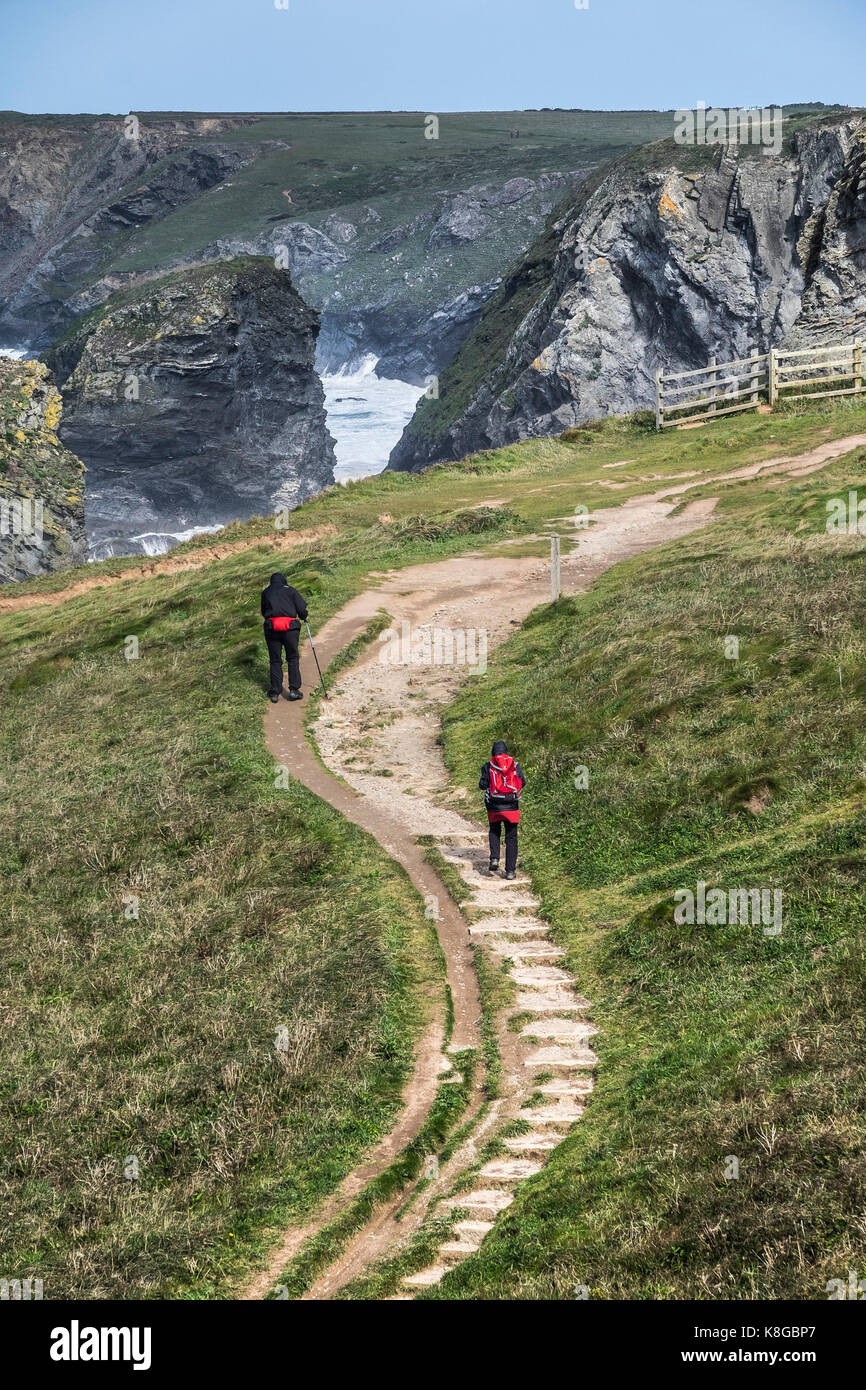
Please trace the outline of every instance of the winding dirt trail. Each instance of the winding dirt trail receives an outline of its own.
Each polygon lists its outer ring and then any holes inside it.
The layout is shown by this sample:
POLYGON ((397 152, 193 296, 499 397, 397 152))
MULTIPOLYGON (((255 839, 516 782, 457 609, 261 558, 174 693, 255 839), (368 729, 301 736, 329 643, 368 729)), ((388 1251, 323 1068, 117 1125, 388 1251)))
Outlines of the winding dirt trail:
MULTIPOLYGON (((435 1204, 456 1208, 453 1232, 430 1267, 402 1280, 401 1299, 442 1279, 450 1268, 475 1252, 521 1182, 538 1172, 582 1113, 598 1059, 588 1042, 597 1031, 586 1015, 590 1006, 560 962, 564 952, 551 942, 530 885, 520 874, 513 883, 488 874, 486 831, 458 810, 464 792, 449 785, 438 741, 441 711, 453 698, 481 655, 477 634, 483 629, 489 653, 549 595, 549 567, 536 558, 494 558, 471 552, 459 557, 387 573, 326 624, 316 641, 323 667, 384 611, 393 625, 385 644, 375 642, 337 682, 312 729, 326 771, 304 739, 301 706, 281 702, 266 712, 266 741, 275 758, 314 791, 374 836, 407 871, 422 895, 438 905, 437 927, 454 1001, 455 1023, 450 1053, 479 1046, 480 1005, 471 952, 480 948, 506 969, 514 987, 513 1003, 494 1022, 503 1073, 495 1100, 482 1111, 477 1090, 468 1111, 476 1126, 399 1225, 393 1218, 404 1197, 384 1205, 305 1294, 305 1299, 327 1299, 405 1242, 435 1204), (457 869, 470 894, 459 910, 416 841, 431 835, 444 858, 457 869), (435 662, 435 630, 468 637, 469 659, 463 666, 435 662), (516 1117, 529 1121, 530 1131, 504 1140, 505 1156, 478 1166, 482 1145, 516 1117), (407 637, 422 647, 421 661, 400 660, 400 644, 407 637), (449 1199, 455 1177, 473 1168, 474 1186, 449 1199), (518 1033, 507 1026, 514 1013, 522 1016, 518 1033), (418 766, 424 766, 424 794, 419 793, 418 766)), ((866 443, 865 435, 827 441, 803 454, 773 458, 709 478, 699 475, 594 514, 576 549, 562 559, 562 591, 567 595, 583 592, 608 567, 708 524, 718 498, 682 503, 693 488, 768 475, 805 476, 866 443)), ((307 1236, 322 1228, 419 1131, 449 1059, 441 1057, 442 1024, 426 1033, 399 1125, 359 1173, 351 1175, 310 1226, 289 1236, 244 1297, 263 1298, 307 1236)), ((317 674, 306 648, 302 662, 305 687, 314 687, 317 674)))
MULTIPOLYGON (((498 1094, 466 1140, 399 1224, 392 1219, 405 1194, 384 1205, 304 1297, 324 1300, 408 1238, 435 1202, 445 1200, 456 1176, 476 1163, 481 1146, 516 1115, 536 1089, 533 1078, 539 1071, 554 1075, 541 1089, 542 1104, 527 1112, 534 1131, 505 1142, 509 1155, 483 1166, 476 1189, 460 1196, 461 1219, 436 1264, 405 1281, 402 1297, 439 1279, 449 1267, 474 1251, 521 1181, 536 1172, 581 1113, 596 1058, 586 1043, 595 1030, 583 1015, 588 1006, 557 962, 564 953, 551 942, 526 879, 511 882, 487 874, 486 832, 457 810, 462 793, 449 787, 438 741, 440 714, 472 670, 472 665, 401 660, 398 641, 409 637, 422 647, 435 630, 467 634, 485 632, 489 652, 549 594, 549 566, 535 557, 495 558, 471 554, 387 573, 326 624, 315 641, 323 667, 384 611, 392 618, 392 637, 374 644, 337 680, 312 729, 325 769, 305 739, 301 705, 284 702, 268 708, 265 720, 268 745, 277 763, 374 837, 405 868, 424 898, 435 903, 437 930, 445 955, 455 1017, 450 1057, 443 1060, 441 1023, 427 1029, 399 1125, 358 1174, 354 1172, 307 1228, 291 1232, 243 1297, 264 1298, 306 1238, 332 1220, 371 1177, 382 1170, 421 1127, 445 1068, 457 1062, 461 1048, 480 1048, 480 1008, 473 949, 489 951, 497 967, 506 959, 516 993, 514 1006, 495 1021, 502 1071, 498 1094), (429 835, 468 886, 469 899, 458 909, 417 841, 429 835), (534 1016, 518 1035, 507 1026, 512 1012, 534 1016), (417 766, 424 766, 423 795, 418 790, 417 766)), ((705 525, 717 499, 701 499, 673 516, 674 502, 644 499, 597 514, 576 549, 562 561, 563 593, 579 593, 610 565, 705 525)), ((315 668, 305 647, 301 666, 307 690, 316 685, 315 668)), ((479 1116, 480 1088, 470 1106, 470 1118, 479 1116)))

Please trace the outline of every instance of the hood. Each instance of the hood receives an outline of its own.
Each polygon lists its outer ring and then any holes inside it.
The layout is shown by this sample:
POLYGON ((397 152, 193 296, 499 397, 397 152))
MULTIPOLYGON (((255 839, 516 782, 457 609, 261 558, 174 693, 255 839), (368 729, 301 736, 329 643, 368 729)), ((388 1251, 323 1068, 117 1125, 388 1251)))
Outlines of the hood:
POLYGON ((284 574, 278 572, 271 575, 270 580, 270 585, 288 586, 288 582, 284 574))
POLYGON ((501 755, 507 754, 507 747, 504 741, 499 740, 494 742, 491 751, 491 756, 495 757, 501 755))

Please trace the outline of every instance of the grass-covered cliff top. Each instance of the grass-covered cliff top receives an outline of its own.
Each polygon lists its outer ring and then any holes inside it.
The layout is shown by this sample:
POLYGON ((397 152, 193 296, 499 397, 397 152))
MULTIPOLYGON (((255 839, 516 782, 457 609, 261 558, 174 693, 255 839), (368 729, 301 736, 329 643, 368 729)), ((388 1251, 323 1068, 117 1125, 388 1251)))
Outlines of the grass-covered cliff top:
POLYGON ((241 285, 265 282, 276 274, 287 275, 284 271, 277 272, 272 257, 238 257, 165 273, 117 292, 108 299, 73 321, 44 357, 51 368, 69 355, 76 356, 76 351, 95 330, 110 330, 138 340, 152 337, 163 329, 173 333, 196 332, 225 310, 226 299, 241 285))

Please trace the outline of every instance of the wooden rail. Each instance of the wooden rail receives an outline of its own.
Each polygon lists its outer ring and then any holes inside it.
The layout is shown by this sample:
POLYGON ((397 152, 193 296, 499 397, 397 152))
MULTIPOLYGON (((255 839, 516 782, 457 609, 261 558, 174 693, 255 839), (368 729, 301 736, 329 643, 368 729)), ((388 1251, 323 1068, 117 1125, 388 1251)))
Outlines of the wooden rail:
POLYGON ((853 343, 793 350, 773 349, 765 353, 721 363, 711 357, 707 366, 674 373, 656 372, 656 426, 658 430, 757 408, 763 398, 773 409, 779 401, 860 394, 864 391, 862 342, 856 339, 853 343), (836 389, 812 389, 831 386, 836 389), (850 383, 838 388, 836 383, 850 383))

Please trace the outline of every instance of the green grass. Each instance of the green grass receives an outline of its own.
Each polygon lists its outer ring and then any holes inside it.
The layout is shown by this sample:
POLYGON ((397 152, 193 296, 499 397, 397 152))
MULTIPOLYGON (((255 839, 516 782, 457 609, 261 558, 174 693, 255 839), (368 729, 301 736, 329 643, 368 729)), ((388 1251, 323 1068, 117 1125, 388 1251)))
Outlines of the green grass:
POLYGON ((825 534, 826 499, 864 485, 863 453, 815 476, 768 490, 740 487, 723 496, 722 519, 713 528, 609 572, 586 597, 541 608, 495 658, 483 693, 471 686, 447 713, 445 751, 460 782, 470 786, 479 748, 505 736, 527 770, 531 790, 522 827, 522 854, 600 1032, 597 1088, 584 1118, 541 1175, 525 1185, 482 1249, 426 1297, 567 1300, 581 1284, 598 1298, 823 1298, 826 1282, 864 1264, 864 962, 862 929, 866 851, 866 772, 861 725, 866 678, 866 539, 825 534), (785 918, 781 937, 766 937, 760 927, 676 925, 673 894, 702 880, 724 887, 781 888, 785 918), (580 764, 590 769, 589 790, 577 791, 573 773, 580 764), (724 638, 739 635, 740 660, 725 659, 724 638), (739 1160, 739 1178, 725 1177, 731 1156, 739 1160))
MULTIPOLYGON (((46 1297, 219 1297, 260 1262, 281 1226, 305 1217, 395 1120, 419 1029, 434 1006, 443 1009, 442 969, 420 898, 375 843, 294 782, 280 792, 262 738, 263 685, 259 625, 252 603, 263 561, 248 557, 205 573, 82 598, 58 611, 4 621, 2 775, 7 812, 2 863, 3 1098, 0 1143, 3 1154, 2 1196, 16 1218, 4 1246, 7 1268, 43 1277, 46 1297), (139 638, 139 660, 124 658, 125 639, 139 638), (124 1178, 130 1157, 139 1162, 138 1180, 124 1178), (287 1052, 274 1045, 284 1026, 287 1052)), ((297 564, 288 574, 326 609, 327 586, 297 564)))
MULTIPOLYGON (((538 613, 498 657, 478 694, 469 691, 448 724, 448 757, 473 780, 481 748, 504 727, 531 778, 522 850, 603 1032, 599 1091, 582 1125, 490 1243, 442 1287, 475 1296, 568 1296, 574 1282, 614 1296, 807 1290, 855 1262, 862 1159, 852 1137, 862 1099, 853 1063, 862 1040, 857 919, 861 856, 863 647, 862 541, 824 536, 825 500, 863 482, 857 456, 800 481, 761 480, 697 488, 720 496, 720 522, 703 534, 609 574, 589 598, 538 613), (671 892, 698 879, 783 886, 791 918, 780 940, 670 928, 671 892), (718 1155, 741 1154, 740 1184, 719 1179, 718 1155), (591 767, 591 792, 577 794, 568 773, 577 759, 591 767), (741 661, 725 662, 720 643, 731 630, 742 638, 741 661), (771 800, 757 817, 743 808, 767 786, 771 800)), ((249 541, 253 548, 200 570, 100 588, 58 606, 0 614, 0 751, 5 812, 0 970, 3 990, 2 1195, 14 1218, 6 1270, 44 1278, 46 1297, 220 1297, 242 1285, 288 1223, 302 1222, 392 1123, 423 1019, 445 1006, 439 962, 418 897, 380 849, 296 784, 278 792, 261 732, 265 672, 256 593, 274 567, 273 520, 230 526, 217 541, 249 541), (277 1027, 289 1027, 289 1064, 281 1064, 274 1045, 277 1027), (124 659, 127 636, 139 636, 140 660, 124 659), (124 916, 127 894, 141 899, 138 919, 124 916), (140 1160, 138 1181, 123 1178, 129 1156, 140 1160)), ((544 530, 580 503, 602 507, 647 490, 659 474, 712 473, 863 430, 866 411, 814 407, 658 436, 641 421, 606 421, 565 440, 536 441, 413 476, 393 474, 332 490, 293 513, 293 527, 333 524, 337 533, 278 561, 310 601, 314 631, 377 572, 473 550, 513 554, 502 543, 544 530)), ((127 574, 142 562, 132 557, 17 586, 15 592, 56 592, 75 579, 127 574)), ((304 1279, 355 1229, 360 1207, 305 1260, 304 1279)), ((498 998, 499 976, 481 983, 498 998)))

